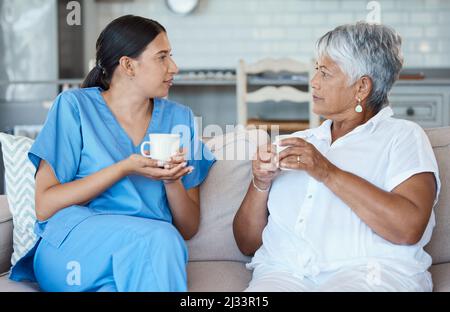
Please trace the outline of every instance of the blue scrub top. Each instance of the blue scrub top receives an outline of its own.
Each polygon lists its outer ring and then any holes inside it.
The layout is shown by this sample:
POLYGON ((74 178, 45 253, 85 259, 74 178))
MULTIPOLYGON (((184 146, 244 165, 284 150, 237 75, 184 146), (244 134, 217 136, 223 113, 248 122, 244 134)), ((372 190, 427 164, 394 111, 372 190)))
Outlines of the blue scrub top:
MULTIPOLYGON (((42 158, 52 167, 57 178, 62 184, 83 178, 127 158, 132 154, 140 154, 140 145, 147 140, 150 133, 181 133, 182 146, 188 148, 188 165, 195 168, 192 173, 182 178, 182 182, 186 190, 195 187, 202 183, 215 160, 213 155, 199 139, 192 111, 187 107, 168 100, 155 98, 152 117, 144 139, 139 145, 135 146, 106 104, 101 94, 103 90, 97 87, 65 91, 58 96, 49 112, 45 125, 27 155, 37 169, 42 158)), ((84 206, 75 205, 61 210, 45 222, 37 222, 35 230, 38 235, 56 247, 59 247, 65 238, 75 226, 88 217, 97 214, 121 214, 172 222, 172 218, 163 182, 132 174, 122 179, 84 206)))

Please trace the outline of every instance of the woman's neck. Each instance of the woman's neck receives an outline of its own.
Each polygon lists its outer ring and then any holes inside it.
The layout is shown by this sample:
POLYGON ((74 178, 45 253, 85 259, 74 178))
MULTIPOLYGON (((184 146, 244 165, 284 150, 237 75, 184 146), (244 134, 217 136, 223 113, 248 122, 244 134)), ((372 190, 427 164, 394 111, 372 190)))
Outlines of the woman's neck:
POLYGON ((153 106, 153 100, 137 95, 125 90, 121 90, 118 88, 111 87, 102 94, 109 108, 116 114, 121 116, 126 119, 132 119, 137 117, 135 116, 147 116, 151 113, 153 106))
POLYGON ((366 123, 370 119, 376 114, 370 111, 365 111, 365 113, 356 115, 355 118, 338 120, 333 120, 331 127, 332 143, 339 138, 344 136, 359 126, 366 123))

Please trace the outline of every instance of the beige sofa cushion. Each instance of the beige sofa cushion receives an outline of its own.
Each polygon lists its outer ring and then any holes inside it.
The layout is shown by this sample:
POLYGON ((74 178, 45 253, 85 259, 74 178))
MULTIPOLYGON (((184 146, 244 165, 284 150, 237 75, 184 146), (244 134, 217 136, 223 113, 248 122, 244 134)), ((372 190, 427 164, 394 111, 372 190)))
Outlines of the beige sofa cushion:
POLYGON ((188 292, 236 292, 241 291, 248 287, 249 282, 251 278, 251 271, 247 270, 245 266, 242 262, 228 261, 197 261, 193 262, 189 262, 187 269, 188 281, 188 292))
POLYGON ((11 264, 11 259, 13 242, 12 235, 13 231, 13 227, 12 216, 9 210, 6 196, 0 195, 0 273, 6 272, 10 270, 11 264))
POLYGON ((9 279, 7 274, 3 274, 1 275, 0 276, 0 292, 38 292, 40 291, 38 286, 37 283, 25 282, 16 282, 9 279))
POLYGON ((211 169, 207 178, 200 188, 201 216, 199 231, 188 243, 190 259, 195 261, 216 260, 224 260, 248 262, 249 258, 243 255, 237 247, 232 230, 232 224, 234 216, 240 205, 247 191, 251 178, 251 159, 254 155, 259 145, 267 144, 269 139, 267 133, 261 130, 250 130, 252 131, 228 133, 222 136, 217 136, 207 142, 207 145, 218 159, 211 169))
POLYGON ((432 145, 438 164, 441 183, 442 185, 438 203, 435 208, 436 220, 436 225, 434 229, 431 241, 426 247, 425 250, 433 257, 433 264, 438 264, 448 262, 450 262, 450 127, 441 128, 427 129, 426 132, 432 145))
POLYGON ((440 264, 432 265, 430 269, 431 275, 432 273, 433 287, 433 291, 436 292, 450 292, 450 263, 443 263, 445 264, 440 264))

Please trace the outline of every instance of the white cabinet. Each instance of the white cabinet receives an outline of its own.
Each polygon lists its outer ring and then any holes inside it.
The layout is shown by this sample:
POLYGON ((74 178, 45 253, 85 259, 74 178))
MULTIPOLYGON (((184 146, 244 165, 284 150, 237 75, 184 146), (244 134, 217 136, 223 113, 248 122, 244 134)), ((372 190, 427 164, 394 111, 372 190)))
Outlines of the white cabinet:
POLYGON ((392 88, 389 98, 390 104, 394 112, 394 117, 398 118, 407 119, 415 122, 425 128, 434 127, 441 127, 450 125, 450 85, 441 85, 421 84, 417 82, 415 83, 399 83, 392 88))

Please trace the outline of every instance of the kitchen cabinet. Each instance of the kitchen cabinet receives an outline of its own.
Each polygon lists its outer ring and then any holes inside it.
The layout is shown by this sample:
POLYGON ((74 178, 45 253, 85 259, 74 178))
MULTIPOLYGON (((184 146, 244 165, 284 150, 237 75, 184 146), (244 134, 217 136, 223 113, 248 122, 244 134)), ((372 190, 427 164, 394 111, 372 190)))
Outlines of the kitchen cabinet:
POLYGON ((394 112, 394 117, 410 120, 415 122, 425 128, 436 127, 441 127, 450 125, 450 79, 446 80, 435 80, 434 79, 419 81, 398 81, 391 90, 389 97, 390 104, 394 112))

